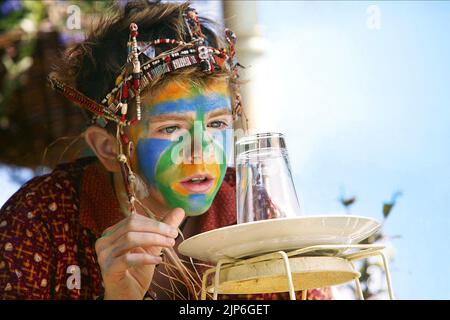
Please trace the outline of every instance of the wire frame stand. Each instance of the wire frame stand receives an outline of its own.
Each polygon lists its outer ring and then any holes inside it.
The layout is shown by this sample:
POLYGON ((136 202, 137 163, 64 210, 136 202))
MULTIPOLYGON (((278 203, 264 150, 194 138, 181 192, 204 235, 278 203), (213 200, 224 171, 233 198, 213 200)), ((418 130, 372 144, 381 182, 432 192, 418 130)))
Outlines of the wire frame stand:
MULTIPOLYGON (((384 252, 385 246, 378 244, 355 244, 353 245, 316 245, 290 251, 280 251, 261 255, 254 257, 237 259, 225 258, 218 261, 215 267, 209 269, 203 274, 201 299, 205 301, 208 292, 213 294, 213 300, 217 300, 218 294, 234 294, 233 290, 223 285, 226 281, 226 272, 231 272, 235 269, 233 281, 238 284, 243 281, 249 280, 243 275, 242 279, 239 279, 239 274, 245 274, 244 270, 250 270, 250 274, 263 264, 283 263, 284 269, 283 275, 284 281, 283 286, 288 288, 289 294, 291 300, 296 300, 295 290, 302 290, 302 300, 307 300, 307 290, 312 288, 306 284, 300 281, 302 277, 312 279, 311 283, 320 283, 323 285, 315 287, 338 285, 350 281, 354 281, 355 285, 356 295, 360 300, 364 300, 364 298, 359 279, 360 273, 356 270, 354 262, 374 256, 380 257, 385 274, 388 292, 391 300, 395 300, 391 282, 391 276, 389 270, 388 260, 384 252), (331 262, 335 261, 342 266, 348 265, 348 269, 345 277, 339 276, 340 270, 334 271, 332 267, 327 273, 327 276, 321 276, 320 272, 314 273, 314 268, 327 268, 326 264, 327 258, 331 262), (294 281, 293 272, 293 261, 303 266, 310 265, 310 270, 302 269, 295 271, 296 281, 294 281), (213 282, 208 285, 208 276, 214 273, 213 282), (319 264, 311 264, 315 259, 322 259, 319 264)), ((250 287, 245 293, 251 294, 256 293, 261 293, 261 284, 258 288, 258 280, 258 272, 254 272, 252 281, 256 285, 250 287)), ((265 275, 270 277, 270 272, 265 275)))

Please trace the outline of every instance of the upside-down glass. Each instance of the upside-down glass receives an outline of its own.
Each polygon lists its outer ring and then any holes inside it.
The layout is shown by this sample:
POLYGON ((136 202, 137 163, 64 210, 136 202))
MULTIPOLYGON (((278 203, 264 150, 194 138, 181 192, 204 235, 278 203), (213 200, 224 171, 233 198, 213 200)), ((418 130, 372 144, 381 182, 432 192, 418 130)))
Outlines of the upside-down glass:
POLYGON ((242 138, 236 142, 236 171, 237 193, 237 222, 242 223, 277 218, 300 216, 300 208, 292 177, 284 136, 280 133, 260 133, 242 138))

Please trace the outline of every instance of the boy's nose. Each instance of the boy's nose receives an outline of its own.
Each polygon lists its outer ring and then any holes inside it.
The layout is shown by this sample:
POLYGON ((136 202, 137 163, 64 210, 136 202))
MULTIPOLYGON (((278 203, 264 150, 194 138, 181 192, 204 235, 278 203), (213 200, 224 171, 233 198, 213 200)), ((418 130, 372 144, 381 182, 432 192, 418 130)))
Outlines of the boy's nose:
POLYGON ((201 122, 196 121, 194 124, 194 133, 191 140, 191 163, 197 164, 202 163, 203 157, 203 140, 204 132, 203 127, 201 122))
POLYGON ((204 162, 204 152, 209 150, 209 146, 212 142, 212 139, 206 130, 202 122, 196 122, 194 125, 193 135, 191 137, 191 143, 190 150, 191 148, 189 163, 194 164, 200 164, 204 162))

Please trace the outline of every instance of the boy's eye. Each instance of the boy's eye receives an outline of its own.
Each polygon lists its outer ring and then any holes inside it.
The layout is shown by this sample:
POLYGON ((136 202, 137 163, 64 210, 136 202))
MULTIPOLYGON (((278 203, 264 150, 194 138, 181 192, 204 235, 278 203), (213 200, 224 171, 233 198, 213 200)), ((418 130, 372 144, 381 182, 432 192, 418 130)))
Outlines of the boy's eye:
POLYGON ((228 124, 227 123, 223 121, 217 120, 218 121, 213 121, 208 124, 208 128, 209 127, 217 129, 220 129, 228 127, 228 124))
POLYGON ((170 127, 166 127, 159 130, 159 132, 166 134, 171 134, 180 128, 177 126, 168 126, 170 127))

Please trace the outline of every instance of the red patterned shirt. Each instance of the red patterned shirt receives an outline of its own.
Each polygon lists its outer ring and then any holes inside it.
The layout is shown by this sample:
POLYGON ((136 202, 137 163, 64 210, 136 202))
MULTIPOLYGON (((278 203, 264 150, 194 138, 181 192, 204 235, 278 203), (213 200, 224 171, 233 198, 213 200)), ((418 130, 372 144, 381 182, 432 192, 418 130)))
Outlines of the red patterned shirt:
MULTIPOLYGON (((111 182, 111 175, 93 158, 84 158, 74 162, 60 165, 50 174, 33 178, 9 199, 0 210, 0 298, 5 299, 94 299, 103 294, 102 279, 94 247, 96 239, 100 236, 103 230, 123 219, 111 182)), ((202 232, 234 224, 236 220, 234 170, 229 170, 226 175, 223 183, 211 207, 208 212, 196 218, 202 232)), ((289 299, 288 294, 277 294, 219 296, 223 299, 229 298, 238 299, 289 299)), ((331 295, 329 289, 308 291, 308 299, 329 299, 331 295)))

